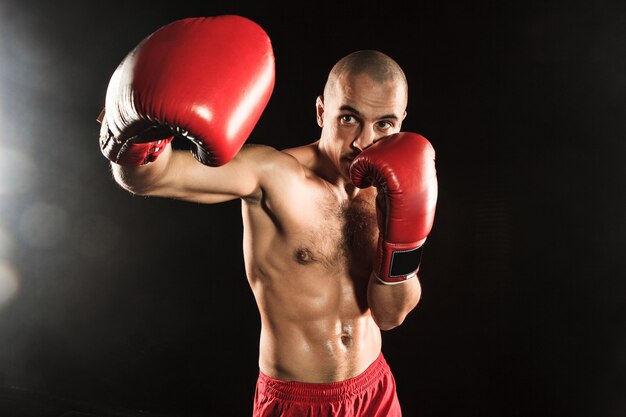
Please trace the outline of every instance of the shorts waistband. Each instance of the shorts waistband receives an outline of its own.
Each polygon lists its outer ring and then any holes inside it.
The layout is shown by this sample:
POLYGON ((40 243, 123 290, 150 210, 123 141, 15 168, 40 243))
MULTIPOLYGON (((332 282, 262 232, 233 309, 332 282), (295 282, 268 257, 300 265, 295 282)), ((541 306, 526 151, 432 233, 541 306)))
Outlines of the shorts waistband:
POLYGON ((268 376, 259 371, 259 378, 257 383, 264 393, 266 395, 272 396, 280 400, 302 402, 331 402, 340 401, 354 397, 378 383, 390 370, 388 365, 381 352, 376 360, 361 374, 349 379, 342 381, 327 383, 311 383, 292 381, 284 381, 275 379, 268 376))

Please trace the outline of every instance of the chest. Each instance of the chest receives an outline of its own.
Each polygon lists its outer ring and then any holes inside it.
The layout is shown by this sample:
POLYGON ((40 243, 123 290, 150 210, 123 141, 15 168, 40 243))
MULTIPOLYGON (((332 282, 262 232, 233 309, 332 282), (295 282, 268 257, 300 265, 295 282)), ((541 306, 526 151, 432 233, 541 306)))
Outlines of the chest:
POLYGON ((378 229, 376 219, 375 196, 371 193, 364 193, 356 198, 348 200, 339 200, 331 194, 326 192, 314 193, 305 200, 306 204, 297 211, 292 213, 297 216, 286 221, 286 228, 292 232, 286 235, 289 242, 287 246, 294 261, 301 265, 308 266, 321 266, 328 270, 347 269, 353 270, 362 268, 370 270, 378 237, 378 229))

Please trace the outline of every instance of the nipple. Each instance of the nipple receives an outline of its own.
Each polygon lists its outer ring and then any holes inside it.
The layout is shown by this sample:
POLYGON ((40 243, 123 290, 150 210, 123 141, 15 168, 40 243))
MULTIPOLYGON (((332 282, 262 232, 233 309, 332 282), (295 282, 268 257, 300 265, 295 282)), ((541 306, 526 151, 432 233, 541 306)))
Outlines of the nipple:
POLYGON ((301 264, 305 265, 310 263, 314 261, 314 259, 311 252, 308 248, 303 247, 299 247, 301 248, 296 249, 295 254, 296 261, 301 264))

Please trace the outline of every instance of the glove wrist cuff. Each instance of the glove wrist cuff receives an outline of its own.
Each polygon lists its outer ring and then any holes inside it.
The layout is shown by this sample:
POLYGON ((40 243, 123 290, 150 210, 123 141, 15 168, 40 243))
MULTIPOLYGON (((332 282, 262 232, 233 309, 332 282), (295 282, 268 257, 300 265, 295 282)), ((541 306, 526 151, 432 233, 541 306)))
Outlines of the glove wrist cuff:
POLYGON ((167 145, 173 140, 173 136, 167 137, 149 142, 141 142, 139 143, 129 140, 122 142, 117 139, 108 127, 104 120, 100 134, 100 147, 103 154, 106 158, 115 163, 123 166, 136 167, 147 164, 154 161, 163 151, 167 145))
POLYGON ((378 246, 377 257, 375 261, 374 270, 375 274, 380 281, 385 284, 396 284, 404 282, 416 276, 420 266, 423 249, 423 241, 412 243, 404 243, 400 244, 387 242, 380 238, 378 246))

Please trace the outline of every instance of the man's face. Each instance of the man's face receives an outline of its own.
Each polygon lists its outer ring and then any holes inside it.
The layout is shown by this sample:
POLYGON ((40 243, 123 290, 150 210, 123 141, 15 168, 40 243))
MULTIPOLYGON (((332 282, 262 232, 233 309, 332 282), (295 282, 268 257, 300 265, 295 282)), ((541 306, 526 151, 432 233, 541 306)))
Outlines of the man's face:
POLYGON ((316 105, 318 126, 322 127, 320 148, 328 157, 343 177, 349 180, 349 168, 352 161, 358 154, 378 140, 383 137, 400 131, 402 122, 406 114, 406 91, 401 83, 388 82, 378 83, 365 74, 351 75, 344 75, 331 85, 324 97, 318 97, 316 105))

